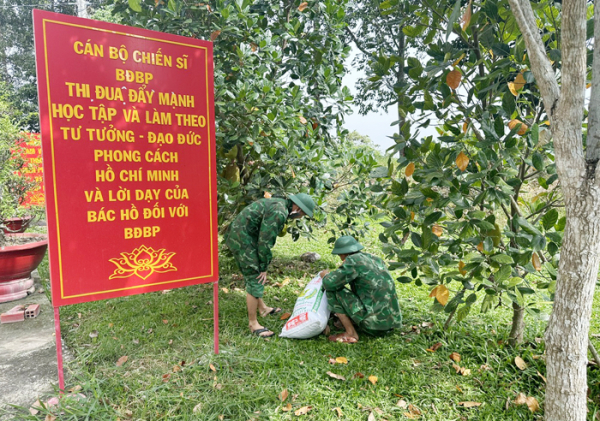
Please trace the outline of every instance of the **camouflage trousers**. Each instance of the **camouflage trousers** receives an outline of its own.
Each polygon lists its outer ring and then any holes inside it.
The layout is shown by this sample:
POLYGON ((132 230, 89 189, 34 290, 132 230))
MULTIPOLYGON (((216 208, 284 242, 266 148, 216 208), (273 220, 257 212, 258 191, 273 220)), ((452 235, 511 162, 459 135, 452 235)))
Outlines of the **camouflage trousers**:
POLYGON ((258 252, 256 241, 249 237, 235 237, 231 235, 226 239, 226 244, 232 253, 240 271, 244 278, 246 292, 256 298, 262 298, 264 294, 264 285, 260 284, 257 279, 258 275, 260 274, 258 252))
POLYGON ((353 292, 345 288, 335 291, 327 291, 328 306, 329 310, 333 313, 343 314, 349 317, 357 328, 361 331, 372 336, 381 336, 393 331, 393 329, 389 329, 386 321, 380 321, 377 314, 369 314, 365 308, 360 297, 353 292))

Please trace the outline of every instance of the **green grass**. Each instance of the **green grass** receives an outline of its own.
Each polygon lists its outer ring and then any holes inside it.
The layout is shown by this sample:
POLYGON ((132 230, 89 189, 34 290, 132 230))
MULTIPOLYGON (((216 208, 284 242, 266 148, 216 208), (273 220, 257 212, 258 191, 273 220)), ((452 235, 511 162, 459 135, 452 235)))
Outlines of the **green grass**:
MULTIPOLYGON (((212 285, 200 285, 173 290, 167 293, 153 293, 63 307, 61 317, 64 340, 75 358, 67 364, 68 389, 79 386, 86 400, 64 400, 59 410, 65 413, 59 420, 290 420, 294 419, 338 420, 336 408, 340 408, 346 420, 367 420, 372 412, 376 420, 407 419, 408 409, 396 405, 400 399, 420 409, 420 420, 535 420, 544 418, 541 411, 532 414, 525 405, 515 405, 513 401, 519 392, 535 397, 543 408, 545 375, 543 336, 544 324, 527 316, 526 344, 514 349, 506 346, 511 314, 506 308, 498 308, 484 315, 472 314, 447 332, 442 330, 446 314, 432 312, 428 289, 405 284, 397 284, 405 325, 401 331, 384 338, 364 337, 355 345, 329 343, 323 335, 309 340, 291 340, 275 337, 265 340, 249 335, 243 287, 231 258, 223 256, 220 262, 220 354, 213 354, 212 285), (449 356, 453 351, 461 355, 459 366, 472 370, 469 376, 457 375, 449 356), (515 356, 523 357, 529 368, 519 371, 514 362, 515 356), (481 402, 482 406, 466 409, 457 404, 466 401, 481 402), (293 412, 305 406, 313 407, 308 414, 297 418, 293 412), (329 364, 329 358, 346 357, 349 364, 329 364), (282 403, 278 396, 285 389, 290 396, 282 403), (115 365, 121 356, 129 357, 121 367, 115 365), (438 342, 443 345, 434 352, 426 351, 438 342), (341 380, 330 377, 328 371, 346 378, 341 380), (375 385, 368 380, 369 375, 378 377, 375 385), (293 408, 288 413, 281 410, 289 403, 293 408)), ((289 278, 291 282, 285 287, 266 287, 265 301, 291 312, 298 294, 306 283, 322 268, 336 268, 340 260, 332 255, 324 233, 318 242, 299 241, 295 243, 287 236, 278 240, 269 277, 271 284, 289 278), (314 264, 301 263, 298 258, 304 251, 316 251, 324 257, 314 264)), ((589 420, 593 419, 599 407, 600 374, 598 370, 589 369, 589 420)), ((259 319, 273 331, 280 332, 285 321, 273 316, 259 319)), ((375 235, 363 241, 367 251, 378 253, 378 243, 375 235)), ((41 411, 36 417, 22 412, 22 419, 43 420, 47 411, 41 411)), ((593 318, 592 333, 599 333, 600 323, 593 318)), ((594 308, 597 315, 599 299, 594 308)))

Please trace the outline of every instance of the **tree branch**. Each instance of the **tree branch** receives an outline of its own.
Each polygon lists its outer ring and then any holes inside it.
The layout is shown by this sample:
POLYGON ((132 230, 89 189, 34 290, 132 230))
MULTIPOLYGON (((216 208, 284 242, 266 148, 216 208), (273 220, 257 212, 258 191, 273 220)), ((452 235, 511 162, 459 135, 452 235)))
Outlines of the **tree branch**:
POLYGON ((589 107, 586 158, 587 161, 592 161, 600 159, 600 11, 596 7, 600 8, 600 4, 594 3, 594 44, 593 59, 595 64, 592 71, 592 79, 591 98, 589 107))

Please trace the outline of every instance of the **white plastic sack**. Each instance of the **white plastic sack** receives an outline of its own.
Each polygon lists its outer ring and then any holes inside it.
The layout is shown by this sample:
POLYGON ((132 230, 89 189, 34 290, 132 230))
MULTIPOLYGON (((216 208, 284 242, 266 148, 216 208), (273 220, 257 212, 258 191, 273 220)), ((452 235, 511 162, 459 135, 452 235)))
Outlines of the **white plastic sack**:
POLYGON ((327 325, 330 313, 328 309, 326 293, 322 288, 322 280, 319 274, 308 283, 296 302, 293 313, 282 329, 280 336, 285 338, 306 339, 316 336, 322 332, 327 325))

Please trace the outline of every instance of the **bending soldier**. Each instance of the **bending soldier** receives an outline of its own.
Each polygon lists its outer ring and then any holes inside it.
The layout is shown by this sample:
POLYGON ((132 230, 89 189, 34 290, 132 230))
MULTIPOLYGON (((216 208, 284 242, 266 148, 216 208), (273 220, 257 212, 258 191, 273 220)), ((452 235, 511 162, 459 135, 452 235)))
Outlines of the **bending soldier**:
POLYGON ((329 309, 337 315, 345 331, 327 338, 331 341, 337 342, 356 343, 359 338, 356 328, 372 336, 380 336, 390 332, 394 329, 401 327, 402 318, 394 281, 381 258, 360 251, 364 247, 351 236, 341 236, 335 243, 332 254, 338 254, 343 263, 338 269, 330 273, 327 269, 319 273, 323 279, 323 286, 327 293, 329 309))
POLYGON ((279 198, 261 199, 251 204, 242 210, 233 221, 228 231, 226 243, 232 252, 245 281, 247 307, 248 311, 249 327, 252 333, 262 337, 269 337, 275 334, 260 324, 257 319, 257 311, 263 316, 280 313, 280 308, 268 307, 262 299, 267 276, 267 270, 272 258, 271 248, 275 245, 277 237, 284 227, 286 220, 300 218, 305 215, 312 217, 315 204, 312 198, 308 194, 300 193, 295 195, 291 195, 289 199, 279 198))

